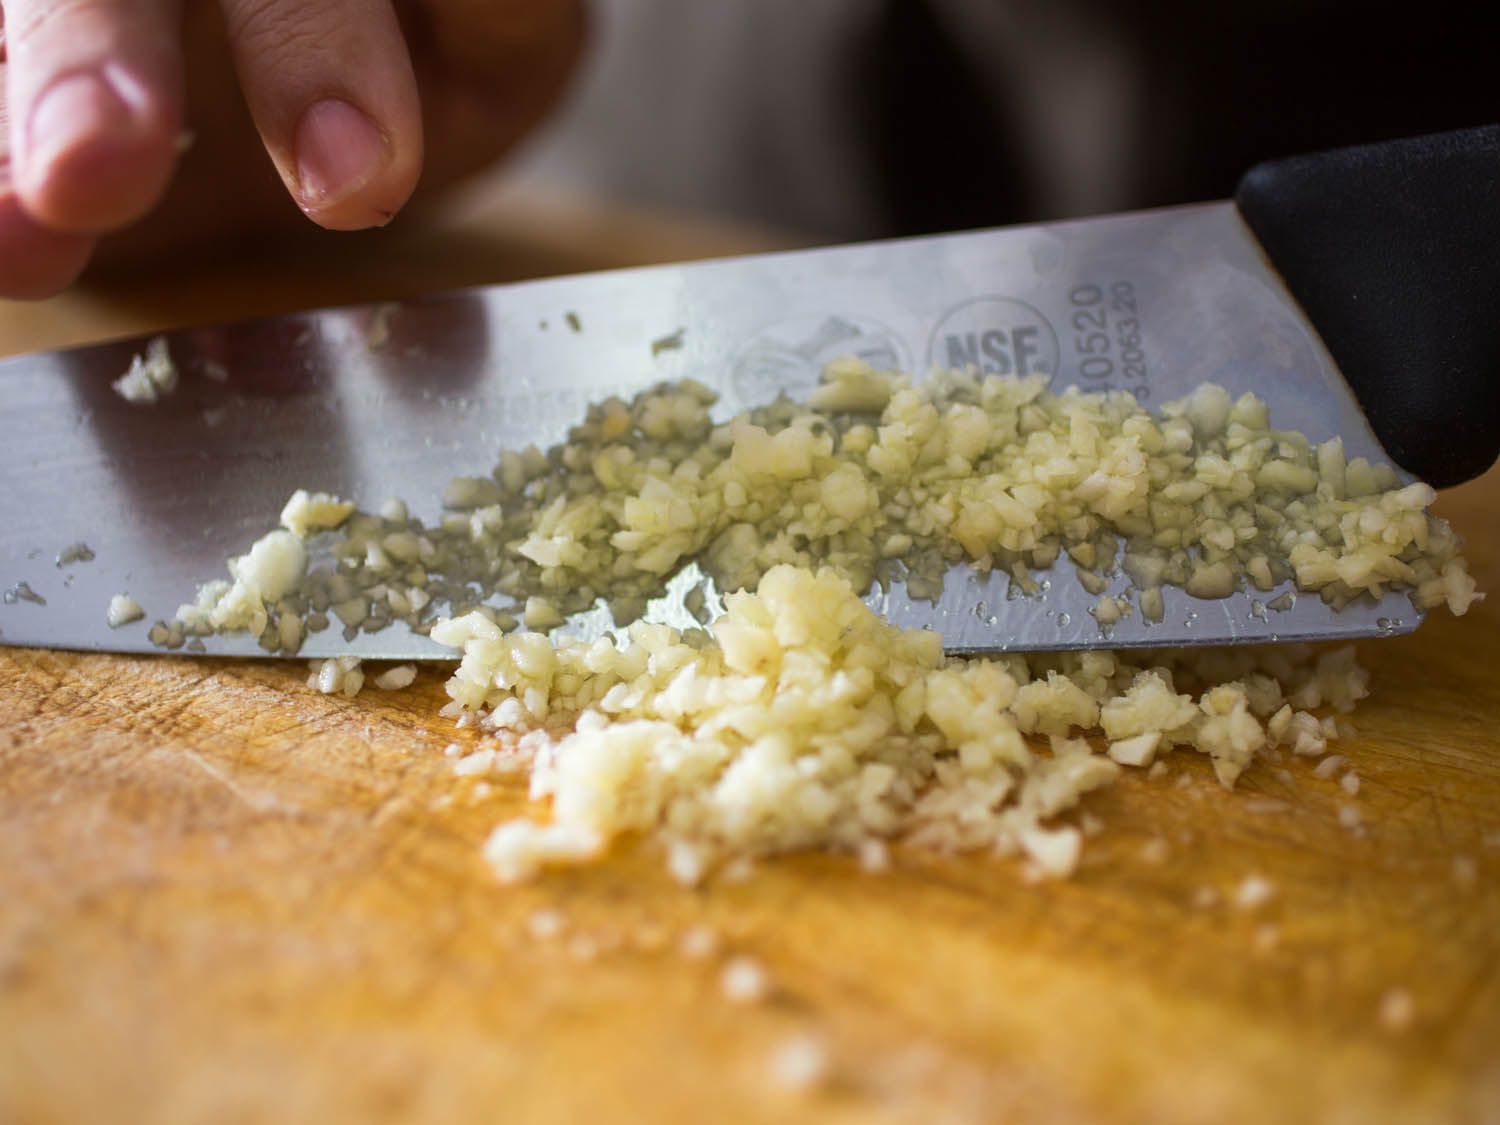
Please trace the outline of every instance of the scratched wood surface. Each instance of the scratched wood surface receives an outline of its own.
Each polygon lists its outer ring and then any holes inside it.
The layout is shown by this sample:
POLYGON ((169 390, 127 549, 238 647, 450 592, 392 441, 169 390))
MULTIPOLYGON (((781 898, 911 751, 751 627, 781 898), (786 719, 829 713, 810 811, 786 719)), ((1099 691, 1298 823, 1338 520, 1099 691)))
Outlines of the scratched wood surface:
MULTIPOLYGON (((472 741, 437 718, 442 673, 428 669, 408 692, 329 700, 303 688, 301 665, 177 658, 132 659, 0 648, 0 1121, 882 1121, 1500 1121, 1500 597, 1460 621, 1437 616, 1413 636, 1363 645, 1375 689, 1339 749, 1362 780, 1354 798, 1303 760, 1257 766, 1226 794, 1197 755, 1177 754, 1162 780, 1131 776, 1087 806, 1108 825, 1071 882, 1029 887, 1008 862, 896 852, 890 873, 866 876, 844 859, 809 855, 765 865, 749 880, 680 889, 647 847, 626 848, 604 865, 510 888, 491 881, 477 854, 488 828, 526 806, 521 783, 455 779, 442 747, 472 741), (778 1052, 805 1040, 826 1052, 827 1073, 800 1093, 776 1082, 778 1052), (733 1004, 719 983, 727 960, 743 953, 766 968, 771 990, 760 1003, 733 1004), (1277 889, 1258 911, 1229 905, 1235 886, 1254 873, 1277 889), (1339 825, 1342 804, 1359 807, 1361 835, 1339 825)), ((39 309, 0 306, 0 351, 14 351, 189 319, 406 291, 410 258, 375 250, 265 290, 270 269, 158 280, 146 294, 74 296, 39 309)), ((599 216, 554 221, 546 236, 489 215, 490 251, 428 251, 421 279, 431 285, 652 256, 651 245, 601 241, 599 216)), ((1500 472, 1444 496, 1442 509, 1467 531, 1480 584, 1500 591, 1500 472)), ((764 244, 720 233, 697 243, 709 252, 764 244)))

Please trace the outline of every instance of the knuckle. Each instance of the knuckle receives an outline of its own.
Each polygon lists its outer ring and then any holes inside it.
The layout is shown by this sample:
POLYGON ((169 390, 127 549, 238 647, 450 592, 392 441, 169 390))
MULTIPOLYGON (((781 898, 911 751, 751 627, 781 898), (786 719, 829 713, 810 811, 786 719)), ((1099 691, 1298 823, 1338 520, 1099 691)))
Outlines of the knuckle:
POLYGON ((11 52, 22 52, 35 43, 57 36, 76 36, 81 28, 89 26, 103 27, 127 17, 121 11, 117 0, 35 0, 33 2, 13 6, 20 11, 12 13, 7 35, 11 52))
POLYGON ((237 52, 243 52, 260 60, 271 60, 328 56, 331 52, 330 43, 334 40, 331 16, 338 16, 337 6, 291 3, 280 0, 236 0, 225 8, 226 30, 237 52))

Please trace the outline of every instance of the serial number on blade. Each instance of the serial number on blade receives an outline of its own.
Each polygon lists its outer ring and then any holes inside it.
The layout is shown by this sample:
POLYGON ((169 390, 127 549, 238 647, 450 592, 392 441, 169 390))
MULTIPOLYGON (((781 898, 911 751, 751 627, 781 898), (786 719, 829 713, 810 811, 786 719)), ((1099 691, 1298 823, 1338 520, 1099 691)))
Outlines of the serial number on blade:
POLYGON ((1070 313, 1065 346, 1071 350, 1085 389, 1097 391, 1124 389, 1143 401, 1150 397, 1148 364, 1143 344, 1143 332, 1135 285, 1127 279, 1112 282, 1077 284, 1069 291, 1070 313))

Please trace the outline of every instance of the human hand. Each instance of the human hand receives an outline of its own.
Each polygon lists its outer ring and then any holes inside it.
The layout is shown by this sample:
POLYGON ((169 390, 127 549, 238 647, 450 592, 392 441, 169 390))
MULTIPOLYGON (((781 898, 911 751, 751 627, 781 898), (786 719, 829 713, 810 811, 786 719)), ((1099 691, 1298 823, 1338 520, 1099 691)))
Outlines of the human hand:
POLYGON ((408 201, 425 166, 424 191, 493 161, 545 112, 565 82, 582 42, 581 0, 220 0, 221 17, 206 0, 0 0, 0 297, 35 298, 55 293, 74 281, 101 242, 143 254, 286 226, 297 208, 321 228, 351 230, 383 225, 408 201), (185 125, 197 138, 184 157, 182 146, 185 125))

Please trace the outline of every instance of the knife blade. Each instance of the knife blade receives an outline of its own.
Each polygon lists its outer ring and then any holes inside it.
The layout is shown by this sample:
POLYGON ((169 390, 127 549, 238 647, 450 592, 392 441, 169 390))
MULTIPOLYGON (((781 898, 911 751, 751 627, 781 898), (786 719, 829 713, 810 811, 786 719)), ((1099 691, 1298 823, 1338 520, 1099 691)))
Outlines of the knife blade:
MULTIPOLYGON (((824 361, 853 353, 881 368, 921 372, 935 366, 1048 376, 1054 387, 1128 390, 1148 405, 1163 403, 1208 380, 1268 399, 1273 416, 1317 441, 1342 435, 1348 456, 1390 461, 1328 349, 1234 205, 1223 202, 1083 220, 543 280, 170 333, 164 339, 182 378, 175 392, 148 407, 125 402, 110 386, 148 344, 144 337, 0 361, 9 436, 0 455, 0 644, 131 652, 159 651, 147 632, 273 525, 281 504, 296 487, 333 492, 373 511, 386 497, 404 497, 416 517, 435 522, 444 485, 453 476, 488 473, 501 449, 558 442, 593 400, 691 376, 718 391, 721 417, 812 388, 824 361), (146 607, 146 619, 114 630, 104 620, 110 597, 125 590, 146 607)), ((1084 649, 1104 643, 1086 592, 1064 556, 1034 596, 1018 596, 1004 576, 955 567, 936 603, 910 599, 900 585, 870 598, 895 624, 938 628, 951 652, 1084 649)), ((1129 616, 1112 629, 1111 648, 1350 638, 1410 632, 1423 618, 1402 593, 1334 610, 1289 588, 1205 601, 1168 588, 1165 619, 1154 625, 1129 616)), ((451 653, 399 623, 345 640, 336 628, 308 637, 300 655, 406 659, 449 658, 451 653)), ((651 619, 689 626, 681 596, 701 578, 689 569, 652 608, 651 619)), ((266 656, 252 636, 207 637, 209 653, 266 656)), ((603 627, 586 616, 562 628, 577 635, 603 627)), ((1129 580, 1116 574, 1107 593, 1125 593, 1129 580)))

